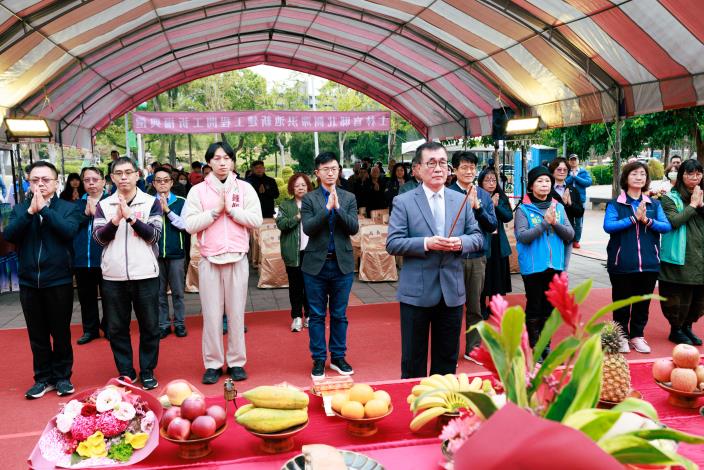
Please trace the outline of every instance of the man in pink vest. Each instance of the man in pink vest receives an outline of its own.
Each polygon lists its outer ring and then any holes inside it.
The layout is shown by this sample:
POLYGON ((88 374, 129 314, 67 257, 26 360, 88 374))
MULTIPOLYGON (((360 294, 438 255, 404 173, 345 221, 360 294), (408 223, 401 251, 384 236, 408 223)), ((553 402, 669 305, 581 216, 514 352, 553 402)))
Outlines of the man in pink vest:
POLYGON ((249 244, 249 229, 255 229, 262 224, 262 213, 257 193, 251 185, 237 178, 233 171, 235 159, 234 150, 225 142, 217 142, 210 145, 205 154, 206 161, 212 168, 212 172, 205 179, 190 190, 183 213, 187 232, 197 237, 202 257, 199 264, 199 286, 203 320, 202 348, 204 365, 206 370, 202 380, 204 384, 215 384, 223 372, 223 365, 227 362, 227 371, 233 380, 240 381, 248 378, 244 368, 246 357, 244 329, 244 310, 246 301, 249 269, 247 255, 249 244), (229 327, 227 356, 224 352, 222 331, 223 325, 223 305, 229 327))

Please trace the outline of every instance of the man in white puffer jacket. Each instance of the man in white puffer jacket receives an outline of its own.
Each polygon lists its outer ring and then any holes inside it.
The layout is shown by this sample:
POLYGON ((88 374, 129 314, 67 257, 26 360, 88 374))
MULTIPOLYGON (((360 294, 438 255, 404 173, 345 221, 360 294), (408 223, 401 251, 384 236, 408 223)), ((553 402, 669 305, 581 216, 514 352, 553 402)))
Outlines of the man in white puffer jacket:
POLYGON ((139 351, 140 379, 145 390, 156 388, 158 383, 154 375, 158 360, 159 346, 158 307, 158 279, 157 244, 162 228, 162 209, 158 200, 136 188, 139 175, 134 161, 126 157, 120 157, 111 164, 111 177, 117 189, 115 193, 99 202, 96 208, 93 226, 93 237, 103 247, 101 267, 103 277, 102 292, 111 347, 119 374, 135 382, 137 377, 133 364, 133 355, 130 336, 131 311, 133 307, 139 324, 140 338, 139 351))
POLYGON ((233 171, 235 159, 234 150, 225 142, 217 142, 210 145, 205 154, 206 162, 214 169, 203 182, 196 185, 190 190, 182 215, 186 223, 186 229, 191 235, 196 236, 202 257, 199 263, 199 288, 203 319, 202 347, 205 372, 202 380, 204 384, 215 384, 223 372, 223 365, 227 362, 227 372, 234 381, 246 380, 247 375, 244 369, 246 354, 244 331, 244 310, 246 302, 249 270, 247 255, 249 248, 249 229, 255 229, 262 224, 261 206, 256 192, 250 184, 237 178, 233 171), (223 317, 223 305, 229 327, 227 356, 225 356, 222 337, 223 317))

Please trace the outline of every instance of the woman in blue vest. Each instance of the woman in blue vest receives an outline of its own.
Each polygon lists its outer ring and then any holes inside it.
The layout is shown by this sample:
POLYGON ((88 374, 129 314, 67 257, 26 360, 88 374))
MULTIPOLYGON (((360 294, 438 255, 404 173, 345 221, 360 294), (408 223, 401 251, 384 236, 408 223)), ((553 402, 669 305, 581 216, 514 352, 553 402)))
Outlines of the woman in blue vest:
MULTIPOLYGON (((549 196, 553 188, 554 181, 552 175, 546 167, 541 165, 528 172, 527 193, 515 212, 515 234, 517 243, 518 261, 526 292, 526 322, 530 346, 534 346, 546 321, 553 309, 545 294, 553 277, 566 269, 566 263, 574 234, 574 230, 568 219, 563 205, 549 196)), ((546 348, 544 357, 550 349, 546 348)))
MULTIPOLYGON (((610 234, 607 250, 608 257, 607 268, 612 286, 612 300, 616 301, 636 295, 645 295, 653 292, 660 268, 660 234, 668 232, 671 226, 664 213, 660 202, 645 195, 650 183, 650 178, 647 166, 643 163, 635 161, 624 166, 620 179, 621 194, 608 203, 603 226, 605 231, 610 234)), ((620 324, 626 337, 622 339, 620 352, 625 353, 630 352, 629 344, 639 353, 650 353, 650 348, 644 337, 644 331, 648 318, 649 301, 643 301, 614 311, 613 317, 615 321, 620 324)))
POLYGON ((671 327, 669 340, 677 344, 685 344, 702 345, 702 340, 692 331, 692 325, 704 314, 704 199, 703 166, 696 160, 690 159, 684 161, 679 168, 674 186, 662 199, 662 207, 673 229, 662 236, 661 267, 659 278, 659 292, 666 300, 661 301, 661 308, 671 327))

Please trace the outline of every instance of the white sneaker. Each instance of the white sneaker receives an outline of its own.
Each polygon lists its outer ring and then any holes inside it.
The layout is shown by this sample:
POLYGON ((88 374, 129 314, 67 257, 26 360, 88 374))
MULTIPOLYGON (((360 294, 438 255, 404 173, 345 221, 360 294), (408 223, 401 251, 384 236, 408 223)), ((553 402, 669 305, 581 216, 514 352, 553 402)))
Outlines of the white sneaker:
POLYGON ((305 328, 309 328, 309 318, 307 317, 305 317, 303 321, 303 327, 305 328))
POLYGON ((630 349, 628 340, 625 337, 621 337, 619 349, 619 353, 626 354, 626 353, 630 353, 630 349))
POLYGON ((637 352, 645 354, 650 353, 651 349, 644 337, 637 337, 635 338, 631 338, 630 343, 637 352))
POLYGON ((291 324, 291 331, 294 332, 299 332, 302 330, 303 326, 303 322, 301 318, 297 317, 298 318, 294 318, 291 324))

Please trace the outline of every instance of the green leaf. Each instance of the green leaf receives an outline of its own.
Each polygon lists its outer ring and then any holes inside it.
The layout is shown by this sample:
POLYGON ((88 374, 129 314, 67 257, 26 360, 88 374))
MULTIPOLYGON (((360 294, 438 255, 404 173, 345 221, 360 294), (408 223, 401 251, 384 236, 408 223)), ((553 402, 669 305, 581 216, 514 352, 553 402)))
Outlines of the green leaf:
POLYGON ((544 377, 550 375, 554 370, 565 362, 577 349, 580 343, 574 336, 569 336, 561 341, 552 351, 547 357, 531 382, 529 393, 530 394, 534 393, 538 388, 542 382, 544 377))
POLYGON ((585 300, 589 293, 592 287, 592 283, 593 283, 592 279, 588 279, 583 282, 574 288, 571 292, 575 297, 575 303, 580 304, 585 300))
POLYGON ((515 390, 515 403, 521 407, 527 408, 529 404, 528 402, 526 390, 526 371, 525 358, 522 351, 520 349, 517 354, 513 359, 513 366, 511 369, 512 380, 515 390))
MULTIPOLYGON (((484 344, 491 356, 500 379, 502 383, 507 383, 509 372, 509 365, 504 354, 502 339, 498 332, 486 322, 482 321, 475 326, 484 344)), ((509 396, 508 391, 507 392, 507 396, 509 396)))
POLYGON ((597 323, 589 326, 590 327, 585 327, 585 331, 590 335, 595 335, 600 334, 605 325, 604 323, 597 323))
POLYGON ((603 361, 603 355, 599 336, 591 336, 583 345, 578 356, 569 381, 558 395, 549 408, 545 416, 548 419, 560 422, 572 413, 587 408, 593 408, 598 401, 601 387, 601 380, 603 361))
POLYGON ((660 421, 659 420, 657 412, 651 403, 646 401, 634 398, 626 398, 626 399, 612 408, 612 411, 625 412, 634 412, 642 415, 656 422, 660 421))
POLYGON ((507 362, 512 362, 517 350, 520 346, 522 333, 525 327, 525 314, 523 310, 520 306, 514 306, 507 309, 504 314, 501 325, 501 334, 505 350, 507 362))
POLYGON ((481 392, 466 391, 464 392, 457 392, 468 398, 476 408, 472 410, 486 420, 491 417, 498 409, 491 398, 487 395, 481 392))
POLYGON ((539 358, 545 348, 556 331, 562 323, 562 317, 557 309, 554 308, 550 316, 547 320, 542 330, 538 340, 533 349, 533 364, 536 363, 537 358, 539 358))
POLYGON ((634 296, 614 302, 603 307, 594 314, 585 325, 586 329, 595 323, 607 313, 611 312, 618 309, 641 301, 650 300, 666 300, 662 297, 654 294, 649 294, 641 296, 634 296))
POLYGON ((697 465, 676 453, 659 448, 647 440, 630 435, 620 435, 598 442, 599 447, 620 462, 625 464, 656 465, 682 465, 688 470, 697 470, 697 465))
POLYGON ((664 428, 660 429, 641 430, 630 433, 628 433, 650 441, 651 440, 665 439, 692 444, 704 444, 704 436, 699 436, 682 432, 671 428, 664 428))
POLYGON ((615 413, 610 410, 601 410, 603 411, 607 411, 607 413, 599 413, 596 418, 585 424, 579 429, 588 436, 593 440, 597 441, 609 431, 620 417, 621 413, 615 413))

